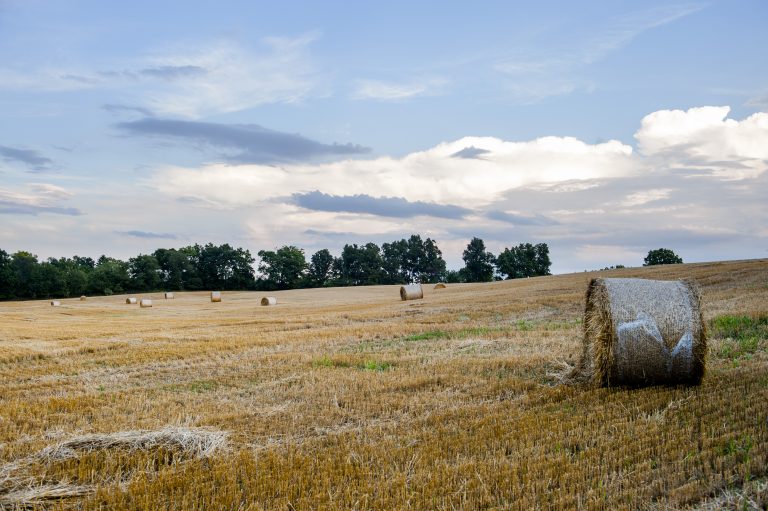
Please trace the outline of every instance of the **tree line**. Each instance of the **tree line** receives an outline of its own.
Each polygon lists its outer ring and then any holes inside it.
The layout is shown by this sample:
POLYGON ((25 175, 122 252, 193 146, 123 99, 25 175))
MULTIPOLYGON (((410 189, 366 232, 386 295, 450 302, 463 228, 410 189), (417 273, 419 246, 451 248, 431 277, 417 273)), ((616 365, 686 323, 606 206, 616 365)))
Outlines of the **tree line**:
POLYGON ((10 254, 0 248, 0 299, 31 299, 120 294, 134 292, 198 290, 277 290, 316 287, 442 282, 481 282, 550 274, 549 248, 545 243, 534 244, 524 243, 504 250, 497 256, 486 250, 483 240, 474 237, 463 252, 464 267, 459 270, 447 270, 441 251, 434 240, 413 234, 408 238, 378 245, 374 243, 344 245, 340 256, 333 256, 327 248, 317 251, 307 260, 303 249, 288 244, 275 250, 259 250, 258 274, 254 269, 255 259, 249 250, 228 245, 198 244, 176 249, 157 249, 151 254, 140 254, 125 261, 103 255, 97 259, 78 256, 40 260, 30 252, 22 251, 10 254))

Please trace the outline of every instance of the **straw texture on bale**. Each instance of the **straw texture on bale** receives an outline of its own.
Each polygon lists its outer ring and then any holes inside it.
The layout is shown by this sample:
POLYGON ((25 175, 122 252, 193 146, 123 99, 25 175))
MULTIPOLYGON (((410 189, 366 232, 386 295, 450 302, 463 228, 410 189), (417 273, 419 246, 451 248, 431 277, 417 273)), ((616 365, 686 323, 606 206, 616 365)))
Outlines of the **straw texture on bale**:
POLYGON ((50 304, 53 307, 57 307, 61 306, 61 302, 59 301, 51 301, 50 304))
POLYGON ((446 284, 442 283, 437 283, 436 285, 435 283, 434 289, 444 289, 447 287, 446 284))
POLYGON ((400 296, 403 301, 423 298, 423 290, 421 284, 408 284, 410 285, 401 286, 400 291, 400 296))
POLYGON ((587 292, 583 326, 584 336, 582 358, 571 375, 571 379, 603 386, 617 385, 700 384, 704 374, 707 347, 706 332, 701 311, 700 296, 695 285, 688 281, 659 281, 629 278, 597 279, 590 282, 587 292))
POLYGON ((86 301, 87 297, 85 295, 81 295, 83 296, 80 296, 80 301, 86 301))
POLYGON ((165 292, 164 294, 164 298, 167 299, 174 299, 174 293, 172 292, 165 292))
POLYGON ((221 296, 221 292, 217 291, 213 291, 215 292, 211 292, 211 302, 221 302, 222 298, 221 296))
POLYGON ((267 306, 276 305, 277 303, 277 298, 272 296, 268 296, 270 297, 263 297, 261 300, 261 306, 267 306))
POLYGON ((141 299, 140 302, 140 307, 144 308, 151 307, 152 307, 152 300, 150 299, 141 299))
POLYGON ((137 299, 134 297, 128 297, 130 298, 126 298, 125 303, 128 304, 135 304, 137 303, 137 299))

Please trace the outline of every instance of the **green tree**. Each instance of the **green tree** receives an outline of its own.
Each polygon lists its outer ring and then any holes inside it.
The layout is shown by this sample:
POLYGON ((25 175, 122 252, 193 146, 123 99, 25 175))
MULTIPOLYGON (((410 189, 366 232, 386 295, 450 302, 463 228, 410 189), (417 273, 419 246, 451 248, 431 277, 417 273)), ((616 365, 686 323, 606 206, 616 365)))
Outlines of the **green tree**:
POLYGON ((418 282, 438 282, 444 280, 446 275, 446 263, 439 248, 434 240, 427 238, 423 243, 423 254, 420 260, 418 271, 418 282))
POLYGON ((307 270, 307 265, 303 249, 293 246, 284 246, 275 251, 259 251, 258 255, 261 259, 259 266, 259 272, 264 276, 263 281, 266 289, 292 289, 298 287, 302 280, 307 270))
POLYGON ((338 268, 342 285, 371 285, 380 284, 383 272, 382 265, 382 260, 380 248, 374 243, 369 243, 360 247, 356 244, 344 246, 338 266, 338 268))
POLYGON ((248 250, 240 248, 235 249, 228 244, 217 246, 209 243, 204 246, 195 245, 194 250, 196 254, 196 269, 204 289, 247 289, 255 287, 255 277, 252 265, 255 261, 248 250))
POLYGON ((25 251, 19 251, 13 254, 11 263, 12 269, 12 280, 14 287, 16 297, 23 298, 36 298, 35 290, 39 288, 35 280, 37 276, 35 271, 38 264, 37 256, 25 251))
POLYGON ((644 260, 644 266, 660 265, 665 264, 678 264, 683 263, 683 259, 670 249, 662 248, 650 250, 644 260))
POLYGON ((499 255, 496 262, 499 274, 505 275, 507 279, 523 278, 535 276, 550 275, 550 271, 551 261, 549 257, 549 249, 547 243, 541 243, 534 245, 528 243, 524 243, 511 248, 505 248, 499 255))
POLYGON ((465 263, 465 267, 461 270, 464 282, 488 282, 493 281, 495 258, 491 252, 486 251, 483 240, 476 237, 474 237, 469 243, 463 253, 463 259, 465 263))
POLYGON ((0 299, 10 299, 16 297, 15 288, 13 262, 12 258, 8 253, 1 249, 0 250, 0 299))
MULTIPOLYGON (((52 293, 56 296, 63 296, 67 297, 80 295, 86 292, 88 288, 89 275, 93 270, 93 266, 82 262, 83 258, 76 256, 70 259, 64 257, 59 259, 53 258, 49 258, 48 262, 57 268, 62 278, 63 289, 52 293)), ((88 258, 92 263, 93 260, 88 258)))
POLYGON ((162 283, 160 266, 156 258, 151 255, 140 255, 128 260, 128 272, 130 279, 130 288, 139 291, 151 291, 159 289, 162 283))
POLYGON ((406 267, 406 259, 408 251, 408 242, 404 239, 382 244, 381 250, 382 260, 382 283, 387 284, 399 284, 409 282, 409 276, 406 267))
POLYGON ((130 280, 127 263, 119 260, 102 255, 99 259, 90 278, 89 287, 91 293, 108 295, 125 293, 128 288, 130 280))
POLYGON ((460 283, 464 282, 463 277, 461 271, 453 270, 447 270, 445 276, 445 281, 448 283, 460 283))
POLYGON ((311 287, 322 287, 329 283, 333 277, 333 268, 334 258, 328 249, 321 249, 313 254, 311 257, 311 261, 308 270, 308 279, 311 287))
POLYGON ((194 257, 196 254, 192 246, 185 249, 157 249, 153 254, 159 265, 159 272, 163 288, 167 290, 200 289, 200 285, 196 286, 191 282, 196 276, 194 264, 194 257))

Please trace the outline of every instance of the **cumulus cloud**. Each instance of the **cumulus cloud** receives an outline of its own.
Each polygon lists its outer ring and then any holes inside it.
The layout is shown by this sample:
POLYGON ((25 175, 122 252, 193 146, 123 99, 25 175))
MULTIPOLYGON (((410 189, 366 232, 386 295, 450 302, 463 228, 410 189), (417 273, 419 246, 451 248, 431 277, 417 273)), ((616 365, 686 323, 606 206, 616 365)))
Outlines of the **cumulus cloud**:
MULTIPOLYGON (((546 137, 517 143, 490 137, 467 137, 398 158, 350 159, 321 163, 296 162, 277 165, 206 165, 199 168, 169 167, 159 169, 147 184, 193 208, 237 209, 255 246, 305 242, 316 248, 360 241, 390 241, 416 231, 438 240, 451 265, 460 265, 460 253, 470 236, 481 236, 493 252, 520 242, 549 242, 556 271, 577 270, 620 264, 640 264, 648 250, 668 245, 688 259, 693 253, 700 260, 723 258, 768 245, 768 231, 764 197, 768 190, 768 172, 757 172, 762 138, 767 132, 759 115, 742 120, 728 119, 723 109, 714 122, 708 115, 698 119, 695 111, 645 117, 637 133, 639 152, 616 140, 594 145, 569 137, 546 137), (697 150, 694 165, 690 151, 697 150), (710 171, 701 172, 702 161, 710 171)), ((232 215, 223 211, 212 211, 212 215, 232 215)))
POLYGON ((740 121, 727 118, 730 108, 726 106, 718 107, 708 106, 686 110, 662 110, 649 114, 642 119, 640 128, 635 135, 639 150, 643 156, 665 166, 688 170, 698 174, 708 174, 725 179, 737 179, 753 178, 768 170, 768 113, 756 113, 740 121))
POLYGON ((53 161, 43 155, 38 151, 30 149, 6 146, 0 145, 0 157, 7 162, 16 162, 24 164, 34 172, 43 172, 51 169, 53 165, 53 161))
POLYGON ((640 170, 632 155, 632 148, 617 141, 591 145, 571 137, 546 137, 526 142, 509 142, 490 137, 466 137, 457 141, 441 144, 428 150, 409 154, 402 158, 383 157, 369 160, 345 160, 320 164, 292 164, 279 166, 211 164, 198 169, 173 167, 161 170, 151 181, 155 187, 179 197, 195 198, 222 206, 237 207, 293 193, 305 193, 315 191, 338 196, 368 194, 373 190, 384 197, 400 197, 410 201, 479 206, 490 204, 510 189, 533 183, 548 183, 630 175, 640 170), (486 151, 484 159, 464 159, 452 157, 455 153, 469 146, 486 151))
POLYGON ((120 123, 116 125, 121 130, 132 135, 171 137, 191 143, 226 150, 235 150, 234 154, 226 155, 229 161, 241 163, 269 163, 281 161, 299 161, 322 157, 366 154, 370 149, 354 144, 323 144, 296 134, 282 133, 253 124, 243 125, 229 125, 203 122, 150 118, 145 118, 140 120, 120 123))
POLYGON ((67 190, 56 185, 45 183, 31 183, 27 185, 31 191, 26 193, 0 187, 0 214, 12 214, 35 215, 46 213, 75 216, 83 214, 76 208, 63 206, 61 202, 71 198, 73 194, 67 190))

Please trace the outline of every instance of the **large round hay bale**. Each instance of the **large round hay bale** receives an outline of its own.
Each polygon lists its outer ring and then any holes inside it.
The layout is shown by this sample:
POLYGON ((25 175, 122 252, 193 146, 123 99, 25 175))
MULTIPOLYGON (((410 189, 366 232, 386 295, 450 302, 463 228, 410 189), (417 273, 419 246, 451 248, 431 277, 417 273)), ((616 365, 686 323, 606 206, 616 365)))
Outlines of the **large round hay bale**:
POLYGON ((699 384, 704 374, 707 346, 706 331, 701 312, 700 296, 695 285, 688 281, 659 281, 629 278, 596 278, 591 281, 587 290, 584 318, 584 339, 582 359, 572 375, 575 380, 585 381, 604 386, 614 385, 699 384))
POLYGON ((410 285, 401 286, 400 291, 400 296, 403 301, 423 298, 423 290, 421 284, 408 284, 410 285))
POLYGON ((164 298, 167 299, 174 299, 174 293, 172 292, 165 292, 164 294, 164 298))
POLYGON ((139 303, 141 308, 146 308, 151 307, 153 306, 152 301, 151 299, 141 299, 139 303))
POLYGON ((81 300, 79 301, 86 301, 87 299, 88 298, 84 295, 81 295, 79 299, 81 300))
POLYGON ((442 283, 437 283, 436 285, 435 283, 434 289, 444 289, 447 287, 446 284, 442 283))
POLYGON ((277 298, 272 296, 267 296, 269 297, 263 297, 261 300, 261 306, 269 306, 276 305, 277 303, 277 298))
POLYGON ((61 306, 61 302, 59 301, 54 300, 50 302, 50 305, 53 307, 57 307, 61 306))
POLYGON ((217 291, 213 291, 210 295, 211 302, 220 302, 222 301, 222 297, 221 292, 217 291))
POLYGON ((127 297, 125 301, 126 304, 135 304, 137 303, 137 299, 134 297, 127 297))

